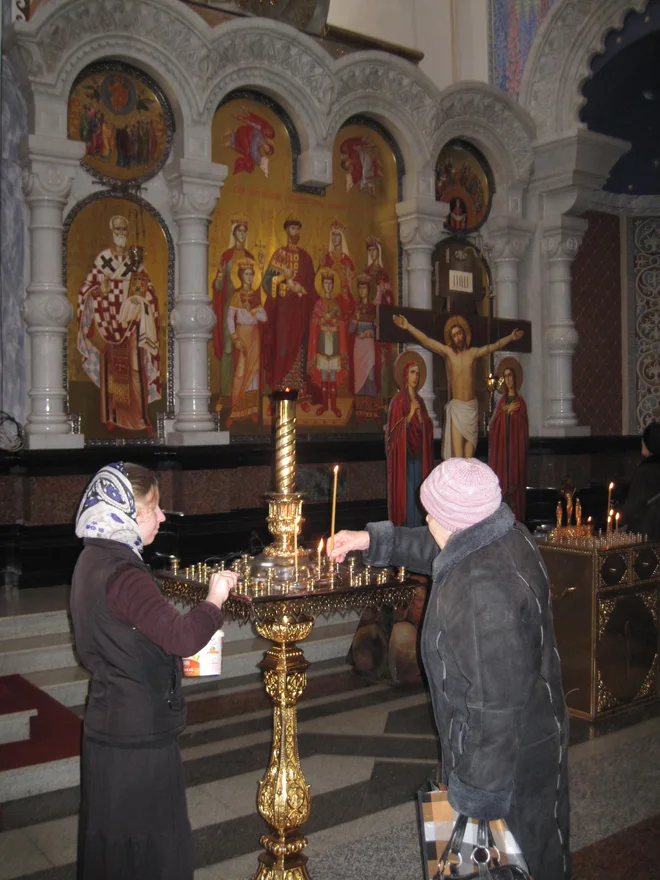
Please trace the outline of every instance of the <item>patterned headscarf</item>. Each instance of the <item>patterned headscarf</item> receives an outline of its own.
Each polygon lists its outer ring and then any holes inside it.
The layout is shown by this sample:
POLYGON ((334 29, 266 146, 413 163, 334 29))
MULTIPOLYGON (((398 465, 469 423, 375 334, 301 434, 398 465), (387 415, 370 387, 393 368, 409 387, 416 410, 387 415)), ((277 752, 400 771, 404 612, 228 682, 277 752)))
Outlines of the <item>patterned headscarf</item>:
POLYGON ((97 538, 117 541, 130 547, 139 556, 143 548, 142 532, 136 518, 137 514, 133 489, 123 462, 117 462, 101 468, 93 478, 87 488, 78 510, 76 520, 76 536, 84 538, 97 538))

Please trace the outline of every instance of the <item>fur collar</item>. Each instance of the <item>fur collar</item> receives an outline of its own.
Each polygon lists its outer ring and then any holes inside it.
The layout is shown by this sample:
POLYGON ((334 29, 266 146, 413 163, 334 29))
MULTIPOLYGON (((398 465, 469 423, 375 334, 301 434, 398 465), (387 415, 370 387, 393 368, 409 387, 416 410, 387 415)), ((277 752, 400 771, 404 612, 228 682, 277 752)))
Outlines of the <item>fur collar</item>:
POLYGON ((510 508, 502 502, 494 513, 470 527, 462 530, 452 535, 433 563, 433 583, 442 581, 455 566, 470 554, 501 538, 514 527, 515 520, 510 508))

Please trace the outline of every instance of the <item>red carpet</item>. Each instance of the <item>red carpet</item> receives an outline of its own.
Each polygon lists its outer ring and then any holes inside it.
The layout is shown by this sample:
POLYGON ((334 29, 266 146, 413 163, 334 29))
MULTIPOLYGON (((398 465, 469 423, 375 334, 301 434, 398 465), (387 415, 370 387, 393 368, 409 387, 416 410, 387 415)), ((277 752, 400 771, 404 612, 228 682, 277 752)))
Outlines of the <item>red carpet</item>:
POLYGON ((80 754, 81 720, 69 709, 32 684, 19 674, 0 677, 0 710, 2 714, 37 708, 38 714, 30 719, 30 739, 20 742, 0 744, 0 770, 5 770, 28 766, 76 756, 80 754))

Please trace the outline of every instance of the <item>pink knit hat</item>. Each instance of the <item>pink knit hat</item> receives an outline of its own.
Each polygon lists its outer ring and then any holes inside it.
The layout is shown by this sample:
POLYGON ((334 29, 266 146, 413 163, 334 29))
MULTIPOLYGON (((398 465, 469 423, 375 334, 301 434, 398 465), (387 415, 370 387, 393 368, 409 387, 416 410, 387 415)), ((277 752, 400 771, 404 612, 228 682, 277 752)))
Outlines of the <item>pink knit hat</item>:
POLYGON ((422 503, 427 511, 439 524, 452 533, 469 527, 489 516, 500 506, 502 498, 500 486, 496 474, 484 463, 474 458, 451 458, 438 465, 421 484, 420 495, 422 503))

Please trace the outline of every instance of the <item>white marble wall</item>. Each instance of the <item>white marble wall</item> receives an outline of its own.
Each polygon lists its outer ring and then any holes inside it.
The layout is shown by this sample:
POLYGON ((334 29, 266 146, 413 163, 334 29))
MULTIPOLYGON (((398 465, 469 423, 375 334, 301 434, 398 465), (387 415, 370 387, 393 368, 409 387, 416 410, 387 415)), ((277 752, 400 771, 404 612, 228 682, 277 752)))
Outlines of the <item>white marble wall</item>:
MULTIPOLYGON (((21 172, 18 161, 18 147, 27 132, 27 113, 14 73, 8 60, 2 57, 2 157, 0 226, 2 233, 0 252, 0 270, 1 286, 0 311, 0 407, 21 423, 25 420, 26 395, 27 389, 24 325, 20 309, 24 298, 24 252, 25 240, 24 217, 25 206, 21 185, 21 172)), ((3 0, 3 16, 10 5, 9 0, 3 0)))

